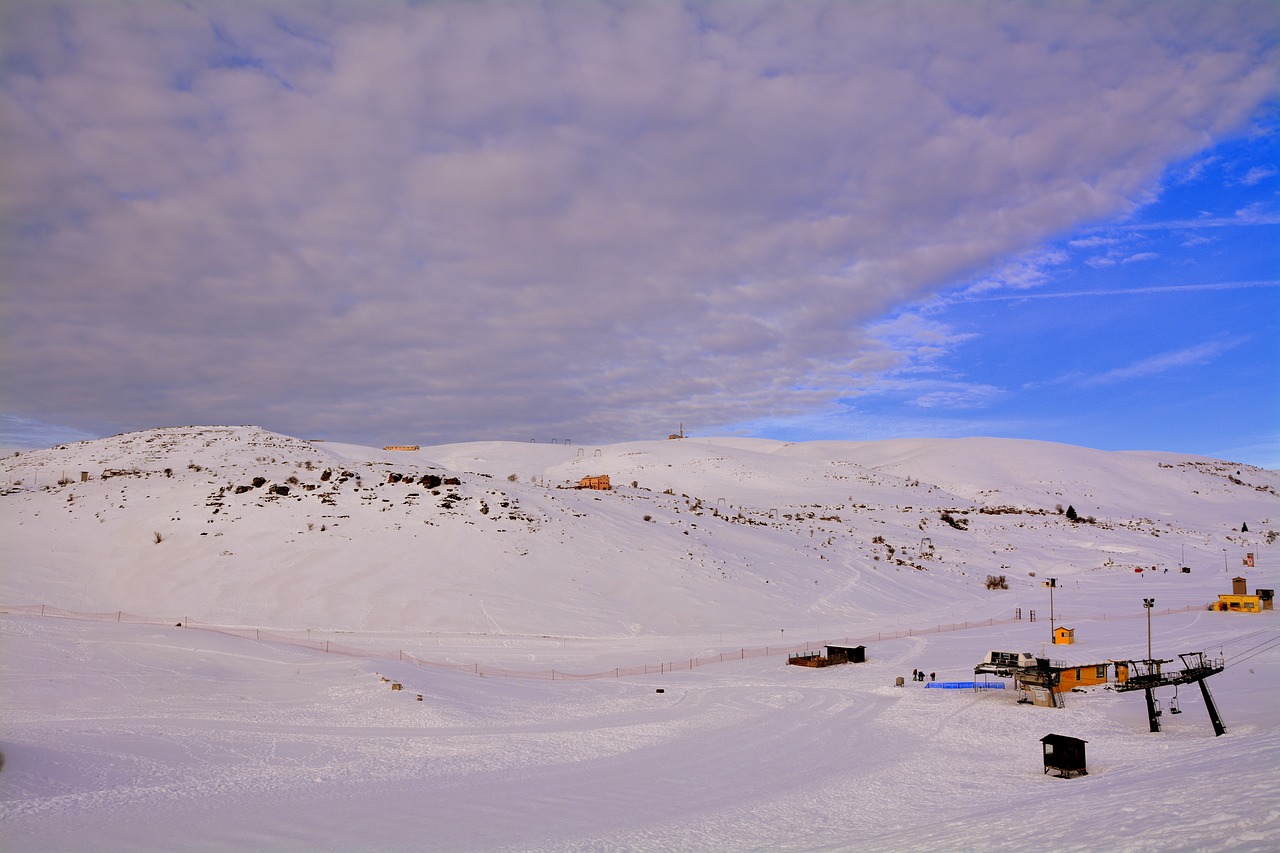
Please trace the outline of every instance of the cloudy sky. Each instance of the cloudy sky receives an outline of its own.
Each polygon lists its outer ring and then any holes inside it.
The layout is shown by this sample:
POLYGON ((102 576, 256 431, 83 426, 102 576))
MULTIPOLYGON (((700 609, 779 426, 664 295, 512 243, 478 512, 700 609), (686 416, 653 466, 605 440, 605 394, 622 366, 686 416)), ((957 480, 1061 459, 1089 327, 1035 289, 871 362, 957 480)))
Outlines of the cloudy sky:
POLYGON ((5 442, 21 447, 163 425, 251 423, 294 435, 371 444, 500 439, 596 443, 714 431, 797 439, 983 435, 1037 438, 1109 449, 1185 450, 1280 468, 1280 116, 1277 2, 1077 3, 982 2, 480 3, 7 0, 0 7, 0 380, 5 442))

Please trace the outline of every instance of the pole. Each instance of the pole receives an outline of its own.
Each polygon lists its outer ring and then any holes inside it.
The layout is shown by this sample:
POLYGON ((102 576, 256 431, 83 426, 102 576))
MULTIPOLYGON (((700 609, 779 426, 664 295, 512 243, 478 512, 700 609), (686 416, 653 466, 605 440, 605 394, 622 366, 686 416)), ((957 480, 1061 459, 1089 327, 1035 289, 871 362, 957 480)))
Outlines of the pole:
POLYGON ((1053 591, 1056 586, 1056 578, 1049 578, 1045 584, 1050 590, 1050 612, 1051 616, 1050 621, 1051 634, 1050 639, 1051 644, 1055 643, 1056 639, 1054 635, 1055 623, 1053 597, 1053 591))
POLYGON ((1153 693, 1153 689, 1147 688, 1144 690, 1149 719, 1150 732, 1155 733, 1160 732, 1159 713, 1156 708, 1153 693))
POLYGON ((1219 716, 1204 679, 1198 679, 1198 683, 1204 699, 1206 707, 1215 731, 1215 736, 1220 736, 1224 734, 1226 730, 1219 716))
POLYGON ((1154 598, 1144 598, 1144 607, 1147 611, 1148 633, 1148 661, 1153 661, 1151 626, 1151 611, 1154 605, 1154 598))

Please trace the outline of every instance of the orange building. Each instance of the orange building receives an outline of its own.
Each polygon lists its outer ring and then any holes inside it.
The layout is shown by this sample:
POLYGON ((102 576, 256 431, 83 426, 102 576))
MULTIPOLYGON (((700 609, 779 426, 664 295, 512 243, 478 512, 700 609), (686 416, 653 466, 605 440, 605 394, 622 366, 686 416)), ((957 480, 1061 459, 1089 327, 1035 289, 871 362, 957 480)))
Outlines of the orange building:
POLYGON ((579 481, 578 488, 583 489, 610 490, 611 486, 609 475, 600 475, 598 476, 588 476, 584 477, 579 481))

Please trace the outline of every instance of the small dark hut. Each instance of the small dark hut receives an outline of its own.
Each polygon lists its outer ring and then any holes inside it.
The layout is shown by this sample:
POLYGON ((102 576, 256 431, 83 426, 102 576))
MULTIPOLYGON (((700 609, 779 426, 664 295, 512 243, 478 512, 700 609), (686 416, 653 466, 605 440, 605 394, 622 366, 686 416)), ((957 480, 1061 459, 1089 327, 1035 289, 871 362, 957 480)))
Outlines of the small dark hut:
POLYGON ((847 663, 862 663, 866 661, 866 648, 862 645, 855 646, 827 645, 826 650, 828 660, 833 665, 847 663))
POLYGON ((1073 737, 1055 734, 1049 734, 1042 738, 1044 762, 1044 774, 1055 769, 1062 778, 1070 778, 1074 775, 1087 775, 1085 741, 1073 737))

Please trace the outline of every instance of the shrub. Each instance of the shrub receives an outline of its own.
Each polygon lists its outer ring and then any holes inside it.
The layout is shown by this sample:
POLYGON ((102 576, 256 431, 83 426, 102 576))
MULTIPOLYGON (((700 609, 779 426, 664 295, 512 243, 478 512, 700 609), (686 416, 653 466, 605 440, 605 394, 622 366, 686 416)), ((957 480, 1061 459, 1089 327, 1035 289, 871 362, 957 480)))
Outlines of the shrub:
POLYGON ((985 587, 990 590, 999 589, 1008 589, 1007 579, 1005 575, 994 575, 988 574, 985 583, 985 587))
POLYGON ((153 540, 155 544, 160 544, 163 540, 163 536, 159 531, 155 531, 153 535, 153 540))
POLYGON ((513 483, 518 481, 518 475, 514 473, 507 475, 507 481, 513 483))

